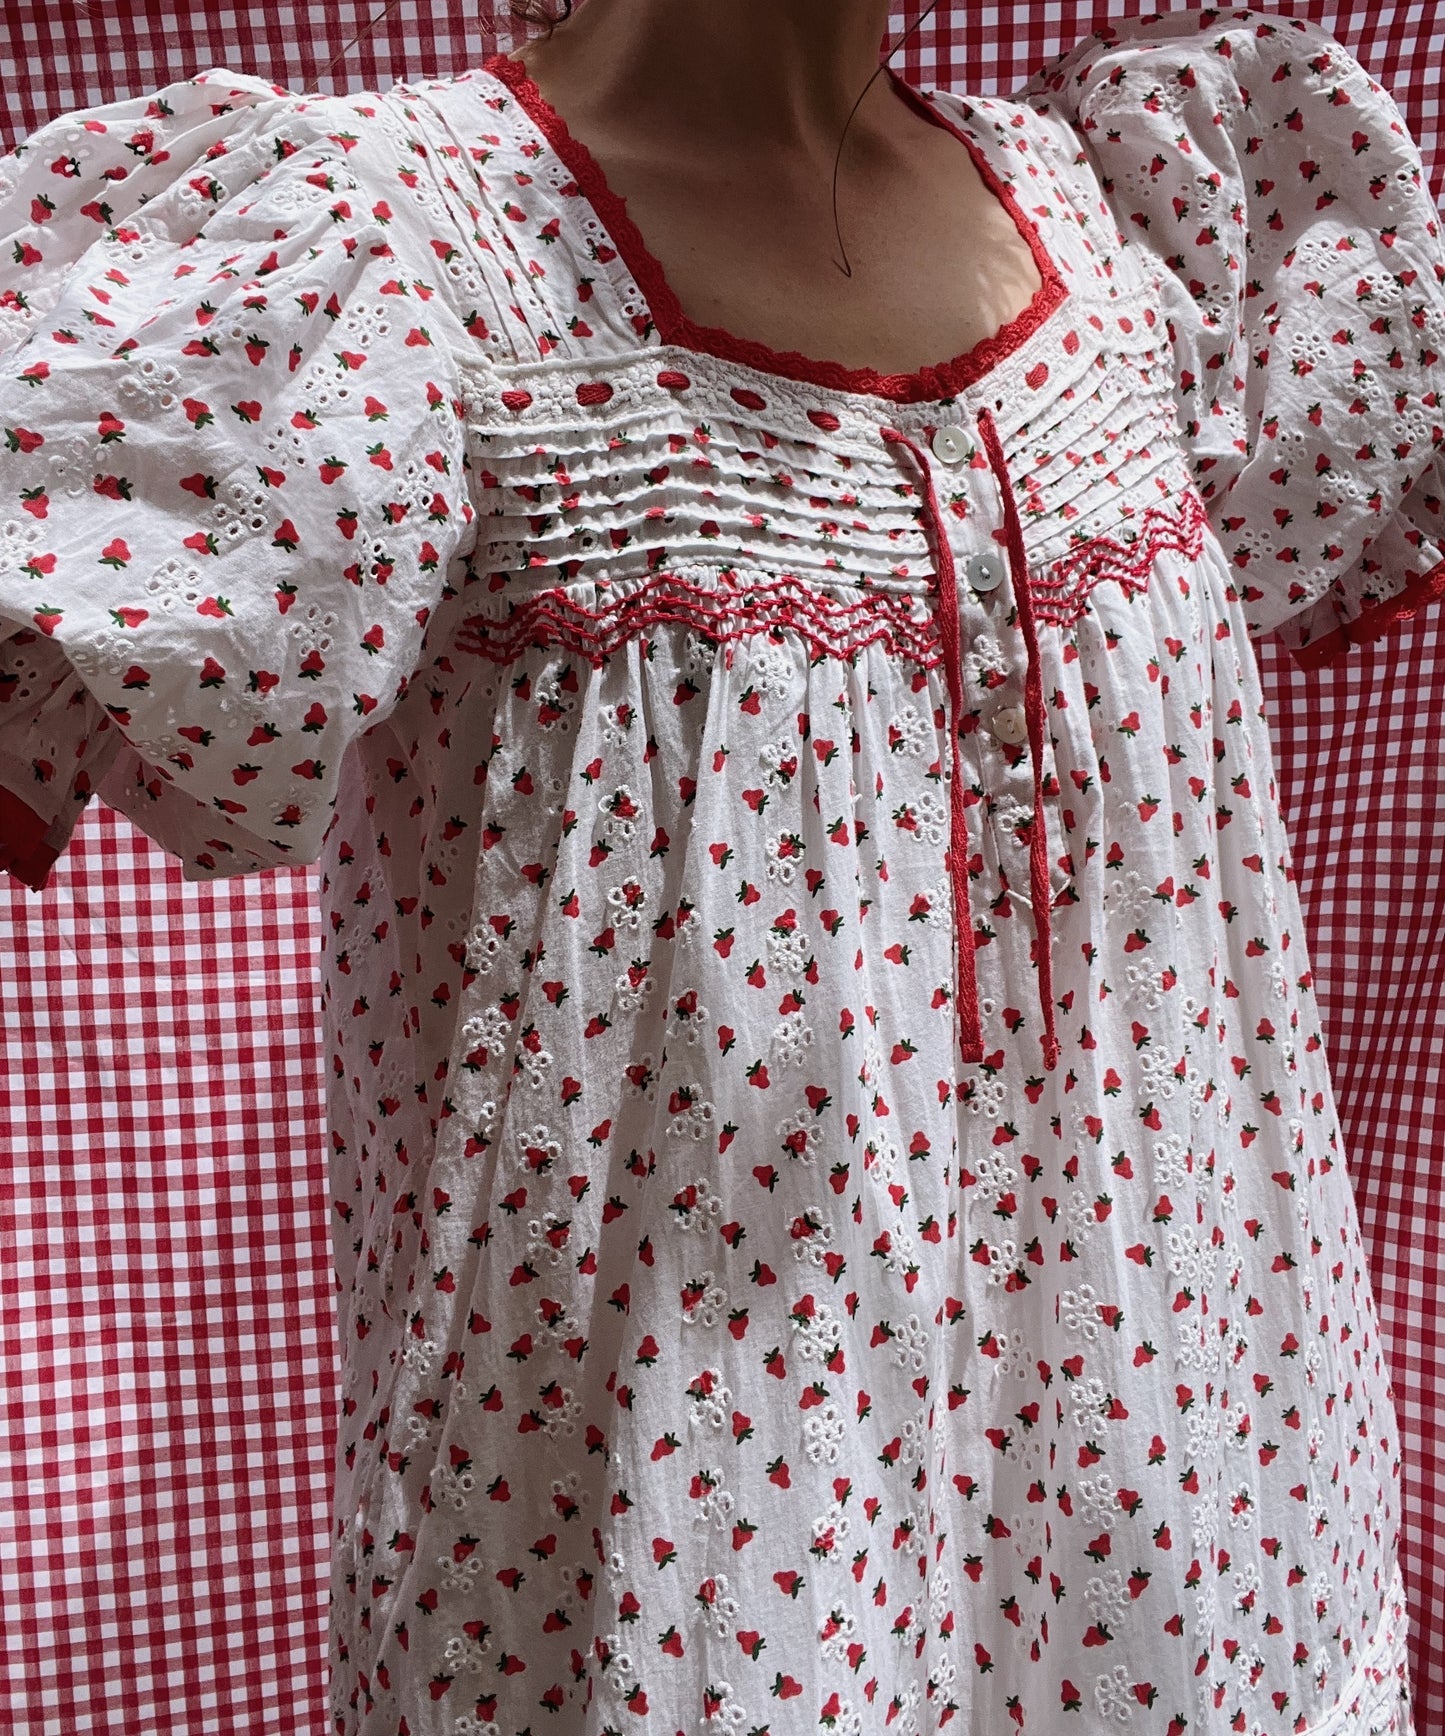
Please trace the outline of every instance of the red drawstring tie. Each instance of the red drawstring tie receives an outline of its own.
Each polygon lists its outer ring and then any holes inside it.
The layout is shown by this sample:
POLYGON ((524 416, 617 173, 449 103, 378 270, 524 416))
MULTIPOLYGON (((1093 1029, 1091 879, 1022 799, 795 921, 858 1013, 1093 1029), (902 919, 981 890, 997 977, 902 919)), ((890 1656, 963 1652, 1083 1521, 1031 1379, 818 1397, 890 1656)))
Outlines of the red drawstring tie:
MULTIPOLYGON (((962 1059, 973 1063, 983 1058, 976 971, 974 930, 968 899, 966 812, 962 794, 959 736, 963 711, 956 577, 952 551, 938 505, 931 464, 921 447, 894 428, 881 427, 882 438, 905 446, 915 457, 925 482, 925 511, 933 537, 939 586, 938 621, 951 708, 950 848, 948 854, 958 948, 957 992, 962 1059)), ((1050 902, 1051 896, 1043 791, 1042 751, 1045 722, 1037 637, 1028 582, 1027 557, 1018 511, 993 415, 985 408, 979 412, 978 425, 1002 498, 1012 583, 1028 658, 1025 685, 1025 706, 1034 783, 1034 799, 1030 846, 1031 892, 1043 1033, 1044 1065, 1052 1071, 1062 1051, 1055 1027, 1052 991, 1050 902)))
POLYGON ((1061 1053, 1055 1026, 1051 966, 1051 892, 1043 785, 1043 737, 1046 724, 1039 653, 1022 528, 1002 446, 991 412, 985 407, 979 413, 978 421, 987 454, 1002 496, 1013 591, 1026 647, 1025 708, 1033 773, 1034 796, 1030 846, 1030 866, 1040 1002, 1044 1028, 1042 1042, 1046 1070, 1054 1069, 1061 1053))
POLYGON ((920 446, 897 430, 884 425, 880 431, 884 440, 900 443, 913 454, 922 471, 925 487, 925 508, 933 535, 939 588, 938 619, 950 704, 950 842, 947 859, 952 891, 957 952, 956 991, 962 1059, 967 1062, 981 1062, 983 1055, 976 972, 974 927, 968 900, 968 844, 959 743, 963 704, 955 567, 951 547, 939 513, 931 466, 920 446))

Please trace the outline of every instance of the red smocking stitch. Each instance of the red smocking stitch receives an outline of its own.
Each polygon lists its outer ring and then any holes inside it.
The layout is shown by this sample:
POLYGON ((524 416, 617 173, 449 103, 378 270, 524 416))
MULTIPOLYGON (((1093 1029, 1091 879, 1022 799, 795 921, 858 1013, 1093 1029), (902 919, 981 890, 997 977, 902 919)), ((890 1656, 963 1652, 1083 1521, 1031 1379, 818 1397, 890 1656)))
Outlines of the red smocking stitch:
MULTIPOLYGON (((721 568, 713 585, 698 585, 667 572, 654 575, 636 589, 588 609, 559 586, 535 590, 516 600, 509 615, 475 615, 463 623, 457 647, 502 662, 511 661, 533 645, 559 643, 599 665, 632 635, 655 623, 673 621, 691 625, 717 643, 790 628, 802 635, 812 654, 850 661, 862 647, 878 641, 923 669, 937 668, 943 660, 937 622, 909 610, 923 594, 856 586, 856 600, 845 602, 814 583, 791 576, 777 580, 743 579, 721 568)), ((1038 621, 1067 628, 1082 615, 1093 588, 1108 580, 1145 590, 1150 569, 1162 550, 1197 554, 1207 520, 1202 502, 1190 491, 1176 510, 1149 507, 1141 536, 1130 544, 1099 536, 1031 578, 1030 595, 1038 621), (1068 575, 1081 568, 1085 577, 1069 587, 1068 575)), ((1401 613, 1430 599, 1424 579, 1394 602, 1401 613)), ((1425 577, 1445 588, 1445 568, 1425 577)))
POLYGON ((669 573, 658 573, 634 589, 588 609, 560 587, 549 587, 521 597, 506 616, 474 615, 461 623, 456 648, 505 664, 535 645, 560 644, 599 666, 629 638, 658 622, 677 622, 694 627, 716 643, 790 630, 802 636, 813 656, 850 660, 862 647, 880 640, 890 652, 929 669, 940 663, 938 630, 932 618, 918 618, 909 609, 917 594, 860 588, 856 601, 845 603, 792 576, 773 580, 745 579, 723 568, 712 585, 701 585, 669 573))
POLYGON ((1188 489, 1175 507, 1149 506, 1142 515, 1140 537, 1127 544, 1107 535, 1090 538, 1030 579, 1030 596, 1037 618, 1053 626, 1068 628, 1083 614, 1090 593, 1102 582, 1114 581, 1126 590, 1147 590, 1150 571, 1162 551, 1169 550, 1193 559, 1200 555, 1208 512, 1196 491, 1188 489))
POLYGON ((603 223, 612 242, 647 305, 649 319, 663 343, 738 362, 755 371, 815 383, 832 389, 910 403, 949 397, 979 380, 1024 344, 1068 298, 1068 289, 1038 230, 976 142, 890 67, 888 73, 901 97, 927 119, 952 134, 966 148, 982 181, 1001 205, 1029 247, 1042 281, 1027 307, 993 334, 957 356, 911 373, 885 374, 870 368, 852 368, 737 336, 725 328, 698 324, 687 315, 660 265, 588 147, 571 133, 565 120, 542 94, 520 61, 499 53, 483 61, 482 70, 504 83, 575 179, 581 193, 603 223))

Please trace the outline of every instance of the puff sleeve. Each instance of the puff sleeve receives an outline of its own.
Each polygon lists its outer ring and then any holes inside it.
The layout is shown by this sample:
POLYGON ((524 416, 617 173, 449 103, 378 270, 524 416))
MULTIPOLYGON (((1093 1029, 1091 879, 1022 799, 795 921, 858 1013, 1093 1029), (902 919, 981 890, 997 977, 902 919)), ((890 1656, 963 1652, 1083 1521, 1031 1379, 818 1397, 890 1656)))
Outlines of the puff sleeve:
POLYGON ((1275 630, 1302 667, 1326 663, 1445 593, 1445 264, 1439 219, 1416 147, 1391 96, 1323 29, 1301 20, 1243 10, 1183 12, 1099 31, 1037 76, 1019 97, 1074 126, 1126 246, 1142 250, 1165 307, 1176 360, 1176 403, 1196 482, 1228 560, 1254 637, 1275 630))
POLYGON ((149 94, 57 116, 0 160, 0 866, 39 889, 91 794, 120 809, 200 880, 318 859, 348 744, 387 715, 405 691, 450 564, 466 555, 476 525, 465 482, 464 400, 442 303, 423 276, 435 259, 378 102, 287 92, 248 75, 215 68, 149 94))

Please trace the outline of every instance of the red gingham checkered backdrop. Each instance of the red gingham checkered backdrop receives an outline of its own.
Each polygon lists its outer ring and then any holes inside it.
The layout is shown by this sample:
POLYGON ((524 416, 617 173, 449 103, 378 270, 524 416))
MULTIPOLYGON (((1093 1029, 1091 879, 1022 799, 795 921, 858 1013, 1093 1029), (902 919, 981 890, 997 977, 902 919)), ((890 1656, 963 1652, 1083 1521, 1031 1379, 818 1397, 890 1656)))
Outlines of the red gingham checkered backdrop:
MULTIPOLYGON (((43 895, 0 885, 0 1349, 6 1426, 0 1466, 0 1726, 34 1736, 97 1732, 160 1736, 323 1736, 328 1505, 336 1385, 317 981, 319 926, 315 874, 301 870, 195 885, 121 817, 93 802, 43 895)), ((1301 674, 1272 640, 1259 651, 1345 1133, 1394 1369, 1405 1460, 1405 1536, 1418 1736, 1445 1736, 1445 1342, 1441 1330, 1441 1057, 1445 1052, 1445 754, 1445 621, 1436 610, 1351 653, 1336 670, 1301 674)), ((255 72, 293 89, 368 90, 474 66, 495 44, 475 8, 405 0, 324 79, 325 64, 381 6, 252 7, 191 14, 155 3, 114 7, 8 1, 0 15, 0 70, 10 97, 0 143, 6 149, 55 113, 149 90, 213 65, 255 72)), ((1038 0, 1033 4, 941 7, 898 63, 914 82, 1003 91, 1099 23, 1143 8, 1038 0)), ((1398 97, 1441 192, 1440 78, 1445 59, 1445 3, 1295 7, 1335 32, 1398 97)))

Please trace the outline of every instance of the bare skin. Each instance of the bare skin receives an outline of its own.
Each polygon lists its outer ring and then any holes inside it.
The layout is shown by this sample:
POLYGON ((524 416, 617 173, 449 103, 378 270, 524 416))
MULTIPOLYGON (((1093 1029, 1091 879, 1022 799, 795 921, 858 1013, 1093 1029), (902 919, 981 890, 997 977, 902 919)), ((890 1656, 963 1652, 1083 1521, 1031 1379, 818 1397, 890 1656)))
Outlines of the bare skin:
POLYGON ((1042 282, 1028 247, 955 136, 916 113, 881 74, 852 121, 839 166, 838 214, 852 275, 845 275, 833 222, 831 185, 834 157, 849 111, 878 63, 889 0, 587 0, 570 21, 520 53, 540 91, 594 155, 691 319, 785 350, 889 373, 908 373, 967 351, 1025 309, 1042 282))

